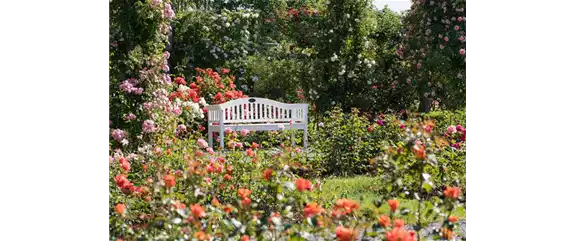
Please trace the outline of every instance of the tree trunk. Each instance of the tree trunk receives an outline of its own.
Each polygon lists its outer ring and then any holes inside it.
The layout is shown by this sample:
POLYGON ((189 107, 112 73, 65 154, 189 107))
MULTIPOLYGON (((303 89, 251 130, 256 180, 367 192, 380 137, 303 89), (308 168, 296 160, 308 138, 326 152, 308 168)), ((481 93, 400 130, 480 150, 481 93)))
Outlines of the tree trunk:
POLYGON ((420 99, 419 112, 423 113, 427 113, 430 112, 431 102, 432 104, 432 100, 433 99, 422 96, 421 97, 420 99))

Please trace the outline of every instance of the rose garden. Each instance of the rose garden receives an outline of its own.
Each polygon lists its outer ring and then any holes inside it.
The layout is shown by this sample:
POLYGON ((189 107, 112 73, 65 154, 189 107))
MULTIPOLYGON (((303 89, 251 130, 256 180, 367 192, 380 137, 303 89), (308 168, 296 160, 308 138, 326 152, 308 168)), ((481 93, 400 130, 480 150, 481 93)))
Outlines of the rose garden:
POLYGON ((400 14, 387 9, 377 10, 369 0, 228 0, 224 1, 172 0, 110 0, 110 13, 109 234, 111 240, 338 240, 342 241, 365 240, 465 240, 466 154, 465 103, 466 25, 465 0, 413 0, 410 10, 400 14), (307 112, 308 147, 304 148, 302 131, 291 130, 287 121, 279 130, 261 131, 226 128, 223 134, 225 149, 218 146, 221 136, 214 132, 215 145, 208 145, 208 106, 251 97, 264 98, 285 103, 304 103, 309 105, 307 112))

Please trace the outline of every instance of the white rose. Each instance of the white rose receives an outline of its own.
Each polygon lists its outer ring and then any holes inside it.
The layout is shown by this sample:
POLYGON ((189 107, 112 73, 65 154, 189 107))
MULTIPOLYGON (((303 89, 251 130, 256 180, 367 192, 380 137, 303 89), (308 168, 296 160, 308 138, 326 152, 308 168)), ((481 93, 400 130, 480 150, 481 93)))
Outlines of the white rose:
POLYGON ((204 97, 200 98, 199 104, 203 106, 204 106, 208 105, 204 98, 202 98, 204 97))
POLYGON ((287 189, 292 191, 293 190, 295 189, 295 186, 293 182, 286 182, 284 185, 287 189))
POLYGON ((190 88, 184 85, 179 85, 178 90, 182 92, 184 92, 190 89, 190 88))

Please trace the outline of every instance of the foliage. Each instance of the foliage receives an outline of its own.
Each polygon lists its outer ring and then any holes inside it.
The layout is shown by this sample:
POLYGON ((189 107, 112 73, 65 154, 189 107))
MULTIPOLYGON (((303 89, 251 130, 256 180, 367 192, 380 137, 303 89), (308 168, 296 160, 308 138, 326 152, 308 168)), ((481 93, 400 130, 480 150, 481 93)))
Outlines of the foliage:
POLYGON ((435 121, 436 127, 445 132, 448 126, 453 126, 459 125, 466 126, 466 113, 465 108, 461 110, 451 111, 434 111, 427 113, 425 113, 424 118, 431 119, 435 121))
MULTIPOLYGON (((340 108, 333 108, 321 122, 310 124, 314 128, 310 128, 310 141, 312 150, 308 157, 309 165, 319 169, 322 176, 335 175, 351 175, 372 174, 382 172, 384 175, 384 166, 381 161, 384 157, 380 156, 393 146, 402 150, 402 139, 404 134, 400 134, 411 125, 417 124, 424 120, 433 122, 433 127, 437 132, 442 133, 441 143, 445 142, 453 148, 444 148, 436 152, 441 169, 435 167, 434 172, 436 178, 442 169, 450 171, 451 176, 458 176, 463 184, 465 179, 465 163, 466 159, 465 144, 464 112, 450 112, 446 111, 429 113, 422 117, 413 115, 404 120, 399 120, 393 115, 385 115, 369 116, 356 110, 351 113, 344 113, 340 108)), ((443 185, 446 181, 439 178, 433 181, 437 184, 443 185)), ((405 186, 411 186, 408 181, 405 186)))
POLYGON ((396 55, 396 51, 401 40, 401 31, 402 25, 400 15, 385 7, 383 10, 377 13, 377 28, 375 32, 370 35, 376 45, 375 60, 377 67, 372 74, 376 77, 371 81, 367 82, 366 88, 362 93, 369 93, 362 96, 369 99, 372 110, 384 111, 388 109, 397 110, 413 109, 412 106, 417 97, 415 89, 408 83, 406 83, 407 72, 405 66, 407 64, 396 55))
MULTIPOLYGON (((379 209, 374 205, 381 200, 381 197, 384 193, 384 182, 377 176, 356 176, 354 177, 343 177, 329 178, 322 180, 322 184, 319 190, 316 191, 326 200, 332 200, 340 198, 346 198, 359 201, 361 205, 367 208, 375 210, 378 209, 384 212, 389 212, 389 205, 382 205, 379 209)), ((414 199, 400 199, 399 197, 400 206, 409 210, 416 210, 418 205, 418 200, 414 199)), ((452 214, 460 218, 465 218, 464 207, 459 207, 454 210, 452 214)), ((415 223, 417 218, 412 216, 410 217, 405 217, 405 223, 415 223)), ((433 219, 428 220, 423 217, 423 225, 429 224, 433 219)), ((423 213, 429 211, 430 207, 423 207, 423 213)))
MULTIPOLYGON (((400 38, 398 16, 387 11, 376 13, 368 0, 334 1, 176 1, 177 18, 169 0, 121 1, 111 0, 110 5, 110 100, 109 215, 110 240, 300 240, 315 237, 331 240, 348 241, 370 237, 380 240, 420 240, 419 232, 423 224, 440 221, 442 228, 431 234, 433 239, 451 240, 457 230, 457 218, 451 215, 465 206, 465 164, 466 130, 464 126, 464 113, 439 112, 398 118, 393 115, 374 115, 387 109, 405 109, 421 90, 393 84, 407 74, 404 67, 412 67, 392 54, 400 38), (319 109, 311 123, 309 140, 311 148, 305 151, 300 148, 302 133, 268 132, 263 134, 226 130, 226 150, 213 150, 204 139, 205 106, 247 96, 236 88, 247 84, 247 90, 289 101, 308 101, 319 109), (376 195, 368 206, 353 199, 358 193, 323 190, 321 179, 309 180, 313 177, 331 175, 354 175, 366 173, 376 178, 376 195), (411 232, 404 228, 404 220, 415 225, 411 232), (272 89, 283 88, 287 94, 279 94, 272 89), (275 48, 264 45, 267 41, 275 43, 275 48)), ((422 12, 431 10, 423 1, 419 4, 422 12)), ((409 42, 408 52, 417 44, 409 42)), ((407 16, 416 16, 418 10, 414 10, 407 16)), ((410 52, 404 56, 410 62, 410 52)))
POLYGON ((312 132, 311 136, 313 137, 312 148, 317 151, 315 159, 323 169, 323 175, 354 175, 367 173, 372 170, 370 163, 371 159, 382 150, 380 144, 373 139, 382 140, 392 137, 392 133, 388 130, 379 130, 375 133, 371 134, 374 130, 375 126, 369 126, 369 120, 364 116, 360 116, 358 110, 354 109, 352 113, 346 114, 339 108, 335 108, 328 113, 326 118, 319 123, 316 132, 312 132))
POLYGON ((326 110, 335 104, 339 104, 347 111, 353 106, 357 105, 356 100, 362 100, 357 96, 361 94, 360 90, 369 79, 369 75, 373 70, 373 57, 370 50, 372 47, 367 38, 370 32, 374 30, 376 23, 370 1, 356 1, 348 2, 335 0, 326 3, 326 9, 323 15, 324 21, 319 24, 318 41, 313 51, 312 59, 307 67, 310 76, 304 79, 303 86, 306 92, 314 93, 308 96, 321 112, 326 110))
POLYGON ((286 59, 272 58, 268 59, 263 56, 255 56, 247 59, 246 70, 247 75, 250 80, 244 82, 248 86, 253 86, 253 90, 249 90, 249 87, 245 87, 245 91, 250 91, 255 96, 266 98, 288 103, 295 103, 304 101, 304 96, 298 92, 301 85, 300 82, 300 77, 302 73, 302 63, 295 59, 286 59))

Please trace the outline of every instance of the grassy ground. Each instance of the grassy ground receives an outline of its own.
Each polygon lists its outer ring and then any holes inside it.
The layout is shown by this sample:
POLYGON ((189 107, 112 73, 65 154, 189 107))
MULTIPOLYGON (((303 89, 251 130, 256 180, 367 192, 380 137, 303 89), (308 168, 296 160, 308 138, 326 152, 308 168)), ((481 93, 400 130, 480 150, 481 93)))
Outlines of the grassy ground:
MULTIPOLYGON (((372 202, 380 197, 377 192, 379 182, 376 177, 358 176, 359 177, 343 178, 335 178, 325 179, 322 188, 322 197, 328 200, 331 199, 331 200, 339 198, 344 194, 349 199, 360 201, 361 209, 365 208, 368 209, 377 209, 372 202)), ((401 208, 406 208, 414 212, 417 210, 418 204, 418 200, 411 200, 399 199, 401 208)), ((465 219, 465 211, 462 207, 454 211, 452 215, 456 215, 460 218, 465 219)), ((389 209, 388 205, 383 205, 378 209, 384 213, 388 213, 389 209)), ((409 218, 405 217, 405 222, 412 224, 417 221, 414 217, 409 218)), ((423 217, 423 223, 428 223, 434 220, 425 220, 423 217)), ((423 208, 424 211, 428 210, 423 208)))

